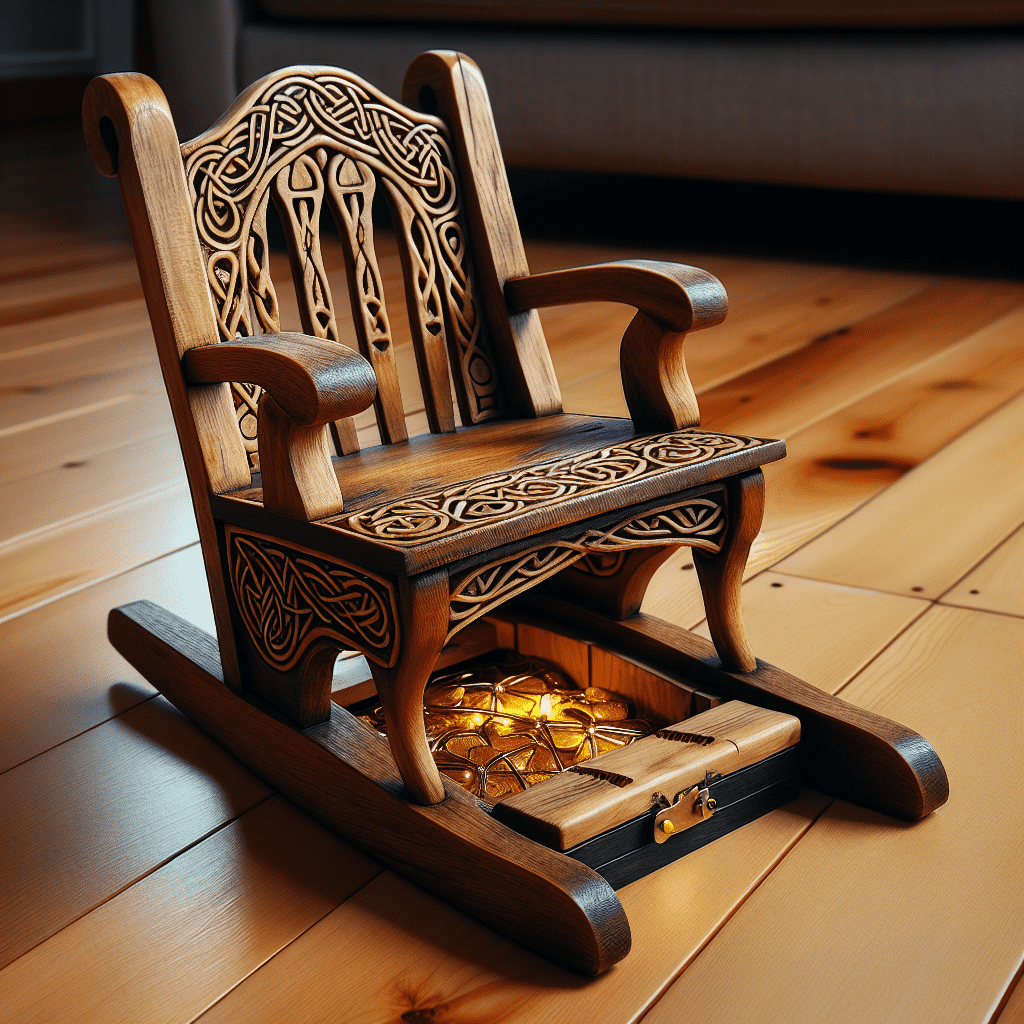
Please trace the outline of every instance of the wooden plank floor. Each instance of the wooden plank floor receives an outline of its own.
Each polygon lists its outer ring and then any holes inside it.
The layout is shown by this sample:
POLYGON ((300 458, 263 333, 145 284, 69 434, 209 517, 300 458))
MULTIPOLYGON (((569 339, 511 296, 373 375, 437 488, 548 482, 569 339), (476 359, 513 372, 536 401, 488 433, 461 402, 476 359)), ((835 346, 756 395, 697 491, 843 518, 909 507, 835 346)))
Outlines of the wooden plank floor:
MULTIPOLYGON (((477 1022, 794 1021, 1006 1024, 1022 1016, 1024 784, 1021 669, 1024 658, 1024 476, 1022 472, 1024 292, 1016 282, 686 252, 640 253, 620 246, 527 242, 533 270, 642 254, 703 265, 722 278, 732 298, 729 320, 689 341, 687 357, 707 426, 787 438, 789 459, 768 469, 768 510, 745 583, 744 612, 757 653, 822 688, 918 728, 935 744, 951 775, 950 803, 911 827, 813 793, 621 891, 634 934, 633 953, 605 976, 587 982, 552 967, 410 885, 305 817, 198 733, 122 661, 104 640, 106 610, 145 596, 211 630, 211 616, 183 474, 117 196, 90 168, 72 127, 51 137, 26 129, 0 155, 11 188, 2 198, 6 241, 0 260, 0 791, 3 810, 0 999, 7 1021, 477 1022)), ((542 314, 568 410, 624 414, 615 358, 629 309, 600 303, 542 314)), ((644 609, 702 631, 703 609, 685 551, 658 571, 644 609)), ((409 341, 397 349, 410 426, 424 429, 409 341)), ((387 241, 379 245, 389 294, 398 295, 400 266, 387 241)), ((408 337, 401 302, 391 302, 396 337, 408 337)))

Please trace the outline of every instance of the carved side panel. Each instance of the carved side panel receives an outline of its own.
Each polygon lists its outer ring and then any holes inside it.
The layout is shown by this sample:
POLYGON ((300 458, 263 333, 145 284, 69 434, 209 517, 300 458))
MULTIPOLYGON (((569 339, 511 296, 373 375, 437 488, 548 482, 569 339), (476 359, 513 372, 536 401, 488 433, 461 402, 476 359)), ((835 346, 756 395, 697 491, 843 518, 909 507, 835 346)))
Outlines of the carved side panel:
POLYGON ((683 545, 718 552, 727 524, 725 492, 721 490, 700 496, 683 499, 665 507, 634 516, 605 531, 587 530, 575 540, 561 540, 533 549, 474 570, 453 582, 450 598, 450 637, 465 625, 502 603, 569 566, 603 576, 613 575, 621 566, 625 553, 638 548, 683 545))
POLYGON ((349 564, 300 547, 231 526, 224 527, 230 581, 237 607, 253 645, 270 666, 283 672, 292 669, 315 639, 328 636, 343 648, 358 650, 375 663, 388 667, 396 661, 400 642, 395 590, 389 582, 349 564))
MULTIPOLYGON (((438 338, 456 361, 454 380, 465 422, 478 422, 501 414, 502 406, 495 365, 473 289, 471 262, 457 189, 453 155, 443 123, 392 101, 355 76, 329 68, 277 72, 253 86, 212 130, 181 148, 200 241, 207 251, 209 280, 222 338, 253 333, 253 315, 265 331, 273 321, 277 305, 267 273, 265 214, 267 189, 275 184, 301 258, 301 299, 307 303, 315 334, 332 337, 330 295, 319 254, 316 224, 325 168, 338 154, 359 162, 381 177, 412 213, 401 239, 411 262, 427 270, 414 283, 428 335, 439 322, 438 338)), ((373 306, 381 298, 371 288, 366 297, 373 306)), ((374 318, 373 308, 362 314, 374 318)))

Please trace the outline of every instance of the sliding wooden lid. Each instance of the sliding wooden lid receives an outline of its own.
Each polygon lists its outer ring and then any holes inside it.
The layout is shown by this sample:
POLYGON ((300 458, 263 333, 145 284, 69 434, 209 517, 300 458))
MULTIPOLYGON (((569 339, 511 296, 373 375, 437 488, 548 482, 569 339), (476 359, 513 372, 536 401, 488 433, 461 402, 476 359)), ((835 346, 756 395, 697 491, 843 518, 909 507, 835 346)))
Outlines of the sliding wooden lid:
POLYGON ((799 742, 801 724, 797 718, 732 700, 626 746, 605 754, 508 797, 494 805, 494 816, 520 833, 547 846, 564 850, 651 810, 658 792, 671 801, 677 794, 703 781, 709 772, 725 775, 754 764, 799 742))

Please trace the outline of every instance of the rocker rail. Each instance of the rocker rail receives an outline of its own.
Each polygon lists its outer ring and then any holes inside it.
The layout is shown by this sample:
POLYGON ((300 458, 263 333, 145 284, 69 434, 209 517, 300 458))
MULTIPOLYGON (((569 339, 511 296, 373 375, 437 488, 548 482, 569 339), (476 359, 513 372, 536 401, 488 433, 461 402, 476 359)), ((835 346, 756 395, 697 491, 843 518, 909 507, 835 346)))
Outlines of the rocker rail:
POLYGON ((465 791, 445 779, 446 799, 427 807, 412 801, 384 740, 340 707, 333 706, 331 720, 304 730, 284 722, 264 702, 240 698, 223 684, 217 641, 200 629, 146 600, 110 611, 107 634, 114 647, 176 707, 257 774, 329 828, 452 905, 543 956, 582 975, 598 975, 626 956, 631 946, 630 926, 613 887, 590 868, 522 837, 495 820, 465 791))
POLYGON ((797 716, 801 721, 802 780, 807 786, 908 821, 919 820, 947 801, 949 794, 948 778, 940 759, 928 741, 914 731, 871 712, 852 705, 760 660, 752 673, 733 673, 722 668, 713 644, 682 628, 642 612, 618 622, 586 609, 533 591, 508 603, 502 611, 517 620, 572 634, 601 637, 601 644, 614 653, 627 653, 665 672, 684 675, 726 699, 735 699, 797 716))

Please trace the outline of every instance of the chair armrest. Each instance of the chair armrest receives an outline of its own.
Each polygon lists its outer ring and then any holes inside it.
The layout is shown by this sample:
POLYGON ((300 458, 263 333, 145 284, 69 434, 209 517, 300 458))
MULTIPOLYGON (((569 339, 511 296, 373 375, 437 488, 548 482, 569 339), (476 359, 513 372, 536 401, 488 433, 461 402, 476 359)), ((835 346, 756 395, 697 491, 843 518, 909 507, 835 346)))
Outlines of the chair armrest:
POLYGON ((506 301, 511 313, 549 306, 589 301, 612 301, 632 305, 663 327, 671 331, 682 332, 713 326, 725 318, 728 306, 725 289, 716 277, 698 268, 667 262, 639 260, 612 262, 510 279, 505 284, 506 301))
POLYGON ((236 339, 232 342, 197 347, 187 351, 182 358, 183 371, 189 384, 209 384, 236 381, 259 385, 271 394, 275 401, 293 422, 300 426, 318 426, 362 412, 372 404, 376 393, 376 380, 371 365, 358 352, 338 343, 296 333, 276 333, 236 339))

